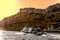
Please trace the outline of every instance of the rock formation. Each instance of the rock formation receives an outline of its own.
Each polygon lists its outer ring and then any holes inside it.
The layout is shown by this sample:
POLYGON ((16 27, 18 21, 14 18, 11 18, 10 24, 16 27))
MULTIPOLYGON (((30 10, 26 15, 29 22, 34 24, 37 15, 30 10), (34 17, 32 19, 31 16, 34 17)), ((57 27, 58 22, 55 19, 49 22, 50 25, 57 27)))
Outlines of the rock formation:
POLYGON ((57 25, 58 26, 57 29, 58 27, 60 31, 60 4, 58 3, 53 5, 52 5, 45 9, 41 9, 29 8, 21 8, 19 12, 16 14, 5 18, 1 21, 1 25, 4 29, 5 30, 9 30, 14 31, 12 30, 16 31, 20 31, 23 27, 27 26, 30 27, 34 27, 32 26, 36 27, 40 27, 42 29, 48 29, 46 30, 50 29, 54 29, 57 25))

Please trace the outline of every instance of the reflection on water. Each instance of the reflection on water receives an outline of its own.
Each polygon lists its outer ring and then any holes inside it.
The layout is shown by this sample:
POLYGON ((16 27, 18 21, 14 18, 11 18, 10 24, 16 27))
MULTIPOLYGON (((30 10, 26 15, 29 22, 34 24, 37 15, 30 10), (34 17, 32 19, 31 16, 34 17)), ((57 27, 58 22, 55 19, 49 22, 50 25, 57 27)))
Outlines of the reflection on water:
POLYGON ((17 36, 19 36, 14 34, 16 32, 10 31, 2 31, 1 29, 0 34, 0 40, 17 40, 17 36))
POLYGON ((0 40, 1 40, 3 39, 2 34, 3 36, 3 31, 1 29, 0 31, 0 40))
POLYGON ((4 31, 0 30, 0 35, 4 35, 3 34, 2 32, 4 31))
POLYGON ((25 36, 23 32, 11 31, 2 31, 1 29, 0 34, 0 40, 60 40, 60 34, 53 34, 49 33, 41 35, 42 36, 38 36, 31 34, 26 34, 25 36))

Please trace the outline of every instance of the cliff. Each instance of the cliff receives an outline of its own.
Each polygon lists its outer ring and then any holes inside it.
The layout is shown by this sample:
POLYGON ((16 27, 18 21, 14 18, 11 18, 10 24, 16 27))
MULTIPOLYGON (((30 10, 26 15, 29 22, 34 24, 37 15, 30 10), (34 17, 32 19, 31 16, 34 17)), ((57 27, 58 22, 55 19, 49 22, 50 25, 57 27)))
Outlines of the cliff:
POLYGON ((20 11, 16 14, 9 17, 4 18, 1 22, 1 26, 5 29, 3 30, 9 30, 14 31, 12 30, 16 31, 20 31, 23 27, 27 26, 30 27, 34 27, 32 26, 37 27, 39 27, 43 30, 53 30, 51 29, 56 30, 54 29, 59 30, 60 30, 60 4, 58 3, 53 5, 52 5, 45 9, 41 9, 29 8, 24 8, 20 9, 20 11))

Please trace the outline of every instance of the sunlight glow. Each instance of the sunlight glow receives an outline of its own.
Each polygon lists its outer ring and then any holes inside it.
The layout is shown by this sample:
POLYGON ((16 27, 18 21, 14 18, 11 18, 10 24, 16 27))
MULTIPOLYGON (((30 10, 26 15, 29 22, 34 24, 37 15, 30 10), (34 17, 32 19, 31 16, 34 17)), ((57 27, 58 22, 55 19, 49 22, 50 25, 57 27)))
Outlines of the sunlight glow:
POLYGON ((18 33, 14 33, 17 34, 26 34, 22 32, 16 32, 18 33))
POLYGON ((3 30, 0 30, 0 36, 3 35, 3 30))
POLYGON ((38 8, 42 8, 42 9, 54 4, 59 3, 60 3, 60 0, 20 0, 22 5, 22 8, 27 7, 33 7, 38 8))
POLYGON ((0 0, 0 20, 1 20, 5 17, 7 17, 13 15, 17 13, 19 9, 18 4, 18 0, 0 0))
POLYGON ((18 12, 20 8, 30 7, 39 8, 44 8, 48 7, 48 6, 56 3, 60 3, 60 0, 43 0, 45 1, 41 0, 0 0, 0 20, 1 20, 6 17, 13 15, 14 15, 18 12), (38 4, 39 4, 39 5, 38 6, 38 4), (43 4, 43 5, 42 6, 42 4, 43 4))
POLYGON ((4 39, 3 38, 2 36, 3 34, 3 30, 0 30, 0 40, 4 39))

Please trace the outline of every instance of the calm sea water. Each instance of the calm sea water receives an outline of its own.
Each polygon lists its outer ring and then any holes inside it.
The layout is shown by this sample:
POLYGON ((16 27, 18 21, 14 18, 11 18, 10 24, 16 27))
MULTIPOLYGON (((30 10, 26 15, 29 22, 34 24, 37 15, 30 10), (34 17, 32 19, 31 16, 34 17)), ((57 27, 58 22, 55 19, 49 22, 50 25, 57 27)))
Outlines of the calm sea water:
POLYGON ((52 33, 47 33, 40 36, 38 36, 31 34, 26 34, 25 36, 23 32, 11 31, 0 31, 0 40, 60 40, 60 34, 52 33))

